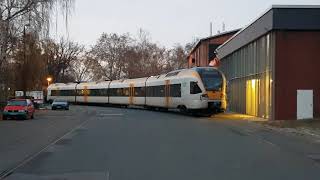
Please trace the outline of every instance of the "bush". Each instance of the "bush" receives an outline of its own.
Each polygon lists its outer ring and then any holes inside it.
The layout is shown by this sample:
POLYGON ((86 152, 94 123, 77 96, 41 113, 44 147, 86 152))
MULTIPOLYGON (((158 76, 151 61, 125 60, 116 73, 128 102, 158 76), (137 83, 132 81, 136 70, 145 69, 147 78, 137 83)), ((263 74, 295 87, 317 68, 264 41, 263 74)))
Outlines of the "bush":
POLYGON ((0 102, 0 112, 4 110, 2 109, 6 106, 7 102, 0 102))

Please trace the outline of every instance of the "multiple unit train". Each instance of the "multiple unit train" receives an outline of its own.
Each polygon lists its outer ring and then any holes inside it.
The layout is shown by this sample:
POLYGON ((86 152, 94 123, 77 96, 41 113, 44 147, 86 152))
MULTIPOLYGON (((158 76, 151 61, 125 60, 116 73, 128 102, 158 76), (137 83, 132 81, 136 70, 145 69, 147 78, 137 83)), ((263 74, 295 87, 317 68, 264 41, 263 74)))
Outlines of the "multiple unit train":
POLYGON ((85 103, 114 104, 127 106, 128 105, 134 105, 143 106, 147 108, 170 109, 178 109, 183 112, 190 112, 196 114, 212 114, 216 112, 221 112, 226 110, 226 79, 222 72, 213 67, 196 67, 196 68, 177 70, 165 74, 143 78, 131 79, 126 79, 110 81, 87 82, 79 83, 58 83, 52 84, 48 87, 47 100, 52 101, 55 99, 61 99, 73 103, 85 103))

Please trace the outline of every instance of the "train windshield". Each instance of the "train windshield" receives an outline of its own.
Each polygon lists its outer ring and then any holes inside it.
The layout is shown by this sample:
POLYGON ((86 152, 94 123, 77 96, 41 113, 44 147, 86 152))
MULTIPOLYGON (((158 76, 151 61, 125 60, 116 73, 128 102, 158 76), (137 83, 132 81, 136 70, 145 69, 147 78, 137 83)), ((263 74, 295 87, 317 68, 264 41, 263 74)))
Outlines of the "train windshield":
POLYGON ((223 78, 220 72, 214 69, 210 68, 197 69, 197 70, 207 91, 221 91, 222 86, 223 82, 223 78))

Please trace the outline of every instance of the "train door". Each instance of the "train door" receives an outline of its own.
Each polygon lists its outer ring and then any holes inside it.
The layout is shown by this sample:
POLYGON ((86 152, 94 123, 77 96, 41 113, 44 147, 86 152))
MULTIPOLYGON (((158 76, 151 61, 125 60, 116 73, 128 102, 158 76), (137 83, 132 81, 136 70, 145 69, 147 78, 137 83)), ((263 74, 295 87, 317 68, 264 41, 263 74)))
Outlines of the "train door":
POLYGON ((134 84, 132 83, 130 83, 129 90, 129 103, 130 105, 134 104, 134 93, 135 95, 134 90, 134 84))
POLYGON ((165 107, 169 108, 170 104, 170 80, 165 80, 165 107))
POLYGON ((88 97, 90 94, 90 89, 89 91, 88 86, 84 86, 84 88, 83 99, 85 103, 88 103, 88 97))

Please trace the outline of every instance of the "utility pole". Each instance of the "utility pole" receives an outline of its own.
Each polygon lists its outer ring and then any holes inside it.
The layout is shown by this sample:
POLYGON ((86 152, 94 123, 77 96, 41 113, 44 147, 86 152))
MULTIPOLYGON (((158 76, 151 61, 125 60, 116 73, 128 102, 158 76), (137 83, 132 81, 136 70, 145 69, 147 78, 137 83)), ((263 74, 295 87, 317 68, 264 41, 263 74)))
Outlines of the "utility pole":
POLYGON ((212 36, 212 22, 210 22, 210 36, 212 36))
MULTIPOLYGON (((26 66, 27 68, 28 64, 26 56, 26 27, 30 26, 30 24, 25 24, 23 28, 23 56, 24 60, 23 58, 24 63, 23 61, 24 66, 22 67, 23 69, 22 73, 23 71, 22 77, 26 77, 27 75, 26 68, 27 70, 26 66)), ((27 84, 26 80, 23 80, 23 89, 24 97, 26 97, 27 87, 26 88, 27 84)))

